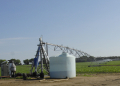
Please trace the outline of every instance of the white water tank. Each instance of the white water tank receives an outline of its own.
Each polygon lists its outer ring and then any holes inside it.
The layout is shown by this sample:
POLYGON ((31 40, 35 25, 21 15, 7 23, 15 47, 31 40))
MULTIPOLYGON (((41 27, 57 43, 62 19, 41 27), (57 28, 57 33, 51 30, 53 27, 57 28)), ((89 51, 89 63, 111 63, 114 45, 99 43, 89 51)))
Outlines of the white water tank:
POLYGON ((74 56, 64 52, 62 54, 57 57, 50 57, 50 78, 71 78, 76 77, 76 66, 75 57, 74 56))
POLYGON ((11 67, 12 63, 8 63, 8 67, 10 78, 11 76, 11 67))
POLYGON ((11 67, 11 71, 16 72, 16 67, 14 63, 15 62, 12 62, 11 67))
POLYGON ((12 73, 12 72, 16 72, 16 67, 13 61, 11 61, 8 63, 8 67, 10 78, 12 73))

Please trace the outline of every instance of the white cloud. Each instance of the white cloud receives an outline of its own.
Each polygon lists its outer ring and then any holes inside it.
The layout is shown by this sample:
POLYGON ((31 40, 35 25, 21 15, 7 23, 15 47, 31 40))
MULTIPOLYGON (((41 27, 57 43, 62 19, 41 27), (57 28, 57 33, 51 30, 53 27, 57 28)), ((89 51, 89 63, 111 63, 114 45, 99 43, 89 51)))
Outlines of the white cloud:
POLYGON ((5 41, 10 40, 20 40, 25 39, 29 39, 31 38, 23 37, 18 37, 16 38, 8 38, 0 39, 0 41, 4 41, 3 40, 5 41))
MULTIPOLYGON (((16 38, 8 38, 0 39, 0 46, 3 46, 4 45, 10 41, 21 40, 30 39, 32 38, 24 37, 18 37, 16 38)), ((12 45, 14 45, 13 43, 12 45)))

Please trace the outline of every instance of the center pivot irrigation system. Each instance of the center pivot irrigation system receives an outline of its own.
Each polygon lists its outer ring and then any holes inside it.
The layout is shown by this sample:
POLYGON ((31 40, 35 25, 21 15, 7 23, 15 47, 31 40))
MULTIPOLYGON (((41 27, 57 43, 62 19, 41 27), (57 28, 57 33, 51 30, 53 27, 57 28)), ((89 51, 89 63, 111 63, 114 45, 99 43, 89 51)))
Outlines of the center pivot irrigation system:
MULTIPOLYGON (((48 45, 54 46, 54 51, 56 51, 58 49, 62 50, 64 52, 68 52, 66 53, 72 54, 77 57, 85 56, 90 57, 90 55, 82 51, 72 48, 66 47, 61 45, 57 45, 45 42, 42 41, 42 38, 39 38, 40 44, 39 43, 38 48, 35 56, 34 61, 32 65, 32 67, 30 71, 31 73, 30 72, 31 76, 37 77, 44 78, 44 76, 43 69, 47 71, 48 75, 50 74, 49 69, 49 64, 48 49, 48 45), (39 63, 38 59, 39 59, 40 56, 40 64, 41 64, 39 69, 38 67, 39 63), (35 71, 33 72, 32 72, 34 67, 35 67, 35 71), (45 64, 43 66, 43 60, 45 64), (38 72, 41 70, 41 73, 38 72)), ((27 76, 26 74, 23 74, 23 79, 25 80, 27 76)))

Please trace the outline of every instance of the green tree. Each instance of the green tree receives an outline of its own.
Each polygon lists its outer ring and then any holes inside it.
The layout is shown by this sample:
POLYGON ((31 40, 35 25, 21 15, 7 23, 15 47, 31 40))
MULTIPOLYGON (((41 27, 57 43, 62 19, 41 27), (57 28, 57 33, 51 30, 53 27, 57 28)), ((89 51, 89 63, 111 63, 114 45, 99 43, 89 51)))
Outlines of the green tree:
POLYGON ((16 59, 16 63, 17 65, 21 65, 21 61, 18 59, 16 59))
POLYGON ((7 60, 1 59, 0 60, 0 66, 1 68, 1 63, 7 60))
POLYGON ((16 65, 20 65, 21 63, 22 62, 18 59, 9 59, 15 62, 13 63, 16 65))
POLYGON ((34 58, 31 58, 29 61, 29 63, 32 63, 34 60, 34 58))
POLYGON ((24 64, 29 65, 29 59, 25 59, 24 61, 23 59, 24 64))

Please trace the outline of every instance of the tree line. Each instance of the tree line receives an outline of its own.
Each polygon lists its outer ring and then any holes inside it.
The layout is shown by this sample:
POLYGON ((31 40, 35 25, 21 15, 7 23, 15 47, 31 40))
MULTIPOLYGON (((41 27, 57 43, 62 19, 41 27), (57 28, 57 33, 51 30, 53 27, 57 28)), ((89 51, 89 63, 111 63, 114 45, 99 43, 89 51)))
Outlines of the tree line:
MULTIPOLYGON (((24 64, 27 65, 28 65, 34 61, 34 58, 30 58, 32 59, 27 59, 23 60, 24 64)), ((43 57, 43 64, 45 64, 45 59, 43 57)), ((37 62, 40 64, 41 62, 42 61, 37 62)))
POLYGON ((120 60, 120 56, 113 56, 101 57, 96 57, 92 56, 88 57, 86 56, 82 56, 78 58, 76 58, 76 62, 87 62, 96 61, 108 59, 115 60, 120 60))
MULTIPOLYGON (((25 65, 29 65, 29 63, 32 63, 32 61, 34 61, 34 58, 31 58, 31 59, 25 59, 25 60, 23 60, 23 62, 25 65)), ((9 59, 15 62, 14 63, 15 65, 22 65, 21 61, 19 59, 9 59)), ((0 59, 0 67, 1 67, 1 63, 5 61, 7 62, 7 60, 4 59, 0 59)), ((9 61, 9 60, 8 61, 9 61)))
MULTIPOLYGON (((23 62, 25 65, 28 65, 34 61, 34 58, 31 58, 31 59, 25 59, 25 60, 23 60, 23 62)), ((15 62, 14 63, 15 65, 22 65, 21 61, 19 59, 9 59, 15 62)), ((0 59, 0 67, 2 62, 7 61, 7 60, 4 59, 0 59)), ((43 58, 43 64, 45 62, 43 58)), ((39 63, 41 63, 40 60, 39 63)), ((9 60, 8 61, 9 61, 9 60)))
MULTIPOLYGON (((9 59, 15 62, 13 63, 16 65, 22 65, 21 61, 18 59, 9 59)), ((5 61, 6 61, 7 64, 7 60, 3 59, 0 59, 0 65, 1 67, 1 63, 5 61)))
MULTIPOLYGON (((114 60, 117 59, 115 60, 120 60, 120 56, 115 56, 101 57, 97 57, 91 56, 89 57, 85 56, 81 56, 83 57, 76 58, 76 62, 85 62, 96 61, 94 60, 98 61, 97 60, 110 59, 114 60)), ((28 65, 34 61, 34 58, 30 58, 32 59, 27 59, 23 60, 23 63, 26 65, 28 65)), ((15 65, 22 65, 21 61, 18 59, 9 59, 13 61, 14 61, 15 65)), ((1 63, 8 60, 3 59, 0 59, 0 65, 1 67, 1 63)), ((43 63, 44 65, 45 61, 43 58, 43 63)), ((41 63, 40 60, 39 63, 41 63)))

